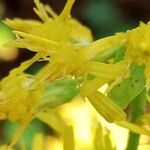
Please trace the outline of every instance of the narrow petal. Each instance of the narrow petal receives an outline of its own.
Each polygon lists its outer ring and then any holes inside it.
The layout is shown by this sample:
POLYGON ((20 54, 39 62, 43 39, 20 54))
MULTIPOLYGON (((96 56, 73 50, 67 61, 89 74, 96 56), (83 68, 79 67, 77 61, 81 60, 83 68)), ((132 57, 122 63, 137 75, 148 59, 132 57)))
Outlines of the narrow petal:
POLYGON ((103 150, 105 145, 104 140, 104 133, 102 125, 101 126, 100 122, 96 122, 96 129, 94 139, 93 143, 94 141, 94 146, 95 150, 97 150, 100 149, 98 150, 102 149, 103 150))
POLYGON ((59 133, 62 133, 60 134, 64 133, 66 126, 66 124, 65 124, 60 116, 57 111, 53 109, 50 109, 45 112, 42 112, 36 115, 38 119, 39 119, 48 125, 52 128, 59 133))
POLYGON ((7 145, 1 145, 0 148, 0 150, 15 150, 12 148, 8 148, 7 145))
POLYGON ((44 143, 45 141, 44 135, 40 133, 37 133, 34 138, 33 141, 33 143, 32 150, 44 150, 46 148, 44 143))
POLYGON ((22 121, 19 128, 17 130, 13 136, 11 140, 7 145, 7 149, 9 149, 15 145, 24 131, 27 126, 32 119, 33 119, 31 114, 29 112, 22 121))
POLYGON ((95 91, 95 92, 88 96, 87 97, 96 110, 106 119, 110 122, 112 122, 116 120, 119 121, 121 120, 125 120, 126 116, 126 114, 114 103, 106 96, 103 94, 97 91, 95 91))
POLYGON ((58 16, 49 5, 45 5, 45 9, 54 19, 58 17, 58 16))
POLYGON ((69 19, 70 17, 70 15, 71 9, 75 1, 76 0, 68 0, 62 12, 59 17, 59 19, 65 21, 69 19))
POLYGON ((95 55, 106 50, 107 49, 112 47, 115 46, 124 44, 126 40, 125 39, 125 34, 121 33, 113 36, 112 36, 100 39, 91 43, 90 42, 89 49, 89 59, 93 59, 91 58, 95 57, 95 55))
POLYGON ((87 66, 87 71, 88 73, 97 77, 101 79, 105 79, 112 80, 116 79, 116 77, 120 75, 120 74, 123 70, 123 68, 124 68, 122 64, 107 64, 94 61, 90 61, 87 66))
POLYGON ((0 120, 4 120, 8 118, 7 117, 6 113, 0 112, 0 120))
POLYGON ((4 21, 3 22, 10 27, 15 30, 21 31, 29 33, 35 28, 37 28, 42 24, 40 22, 33 20, 25 20, 17 19, 9 20, 11 19, 7 19, 4 21))
POLYGON ((42 44, 47 44, 55 47, 56 45, 57 47, 58 43, 47 39, 41 38, 38 36, 26 33, 18 31, 13 31, 15 34, 21 37, 26 38, 26 39, 35 41, 35 39, 37 43, 38 42, 42 41, 44 43, 42 44))
POLYGON ((124 127, 136 133, 141 134, 145 134, 149 136, 150 136, 150 131, 143 127, 137 125, 124 120, 120 121, 116 121, 114 122, 120 126, 124 127))
POLYGON ((73 127, 72 126, 68 126, 68 128, 67 126, 64 134, 63 148, 63 150, 75 150, 75 146, 74 139, 73 127))
POLYGON ((104 136, 104 144, 105 142, 104 146, 105 144, 105 149, 113 150, 117 150, 115 149, 117 148, 113 147, 110 136, 110 131, 106 129, 106 134, 104 136))
POLYGON ((5 84, 9 84, 7 83, 11 82, 12 79, 13 81, 15 77, 16 80, 16 76, 20 74, 24 71, 35 62, 42 57, 41 56, 40 54, 36 54, 33 58, 29 60, 22 63, 21 64, 19 67, 15 68, 11 71, 10 72, 8 76, 4 78, 1 82, 1 85, 5 83, 5 84))
POLYGON ((5 44, 5 46, 10 46, 22 48, 27 48, 33 51, 42 52, 46 52, 50 54, 55 53, 55 51, 57 48, 59 44, 56 42, 42 38, 38 36, 33 35, 26 33, 18 31, 14 31, 15 34, 21 37, 23 38, 21 38, 13 41, 9 41, 11 42, 5 44))
POLYGON ((35 13, 39 16, 39 19, 40 17, 43 21, 47 21, 49 18, 47 13, 42 3, 41 4, 39 0, 34 0, 35 3, 37 8, 34 8, 35 13))
POLYGON ((95 91, 97 90, 103 85, 107 82, 108 82, 108 80, 99 78, 95 78, 95 79, 88 81, 87 81, 84 83, 83 84, 81 88, 81 94, 84 98, 85 97, 91 94, 95 91))

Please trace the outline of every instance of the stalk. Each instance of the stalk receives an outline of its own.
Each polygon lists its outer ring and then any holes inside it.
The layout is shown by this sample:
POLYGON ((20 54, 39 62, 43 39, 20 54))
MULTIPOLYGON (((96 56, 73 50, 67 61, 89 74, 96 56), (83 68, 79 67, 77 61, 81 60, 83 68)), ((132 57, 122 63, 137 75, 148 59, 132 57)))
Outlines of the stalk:
MULTIPOLYGON (((135 123, 139 120, 142 115, 144 114, 146 105, 146 89, 143 89, 143 90, 132 102, 130 106, 131 112, 130 118, 130 122, 135 123)), ((140 134, 135 133, 131 131, 130 130, 128 141, 126 150, 137 150, 139 144, 140 134)))

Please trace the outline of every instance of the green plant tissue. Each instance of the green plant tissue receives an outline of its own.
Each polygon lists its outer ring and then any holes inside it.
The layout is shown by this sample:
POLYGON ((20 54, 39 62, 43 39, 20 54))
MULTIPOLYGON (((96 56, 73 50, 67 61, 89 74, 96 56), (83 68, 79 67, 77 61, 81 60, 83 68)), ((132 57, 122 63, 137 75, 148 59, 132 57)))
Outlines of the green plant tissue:
POLYGON ((132 100, 142 91, 145 87, 146 82, 144 73, 145 67, 144 65, 140 66, 136 65, 132 65, 130 69, 130 76, 129 78, 125 78, 121 83, 117 85, 109 92, 108 93, 108 97, 110 97, 120 108, 125 109, 132 100))

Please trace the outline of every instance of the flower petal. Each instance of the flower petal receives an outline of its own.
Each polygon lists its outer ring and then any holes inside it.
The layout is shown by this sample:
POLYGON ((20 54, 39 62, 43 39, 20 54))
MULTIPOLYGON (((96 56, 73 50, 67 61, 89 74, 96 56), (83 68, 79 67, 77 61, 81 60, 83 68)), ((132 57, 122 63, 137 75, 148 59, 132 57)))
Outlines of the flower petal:
POLYGON ((68 128, 67 126, 64 134, 63 148, 63 150, 75 150, 75 146, 74 139, 73 127, 72 126, 68 126, 68 128))
POLYGON ((70 15, 71 9, 75 1, 76 0, 68 0, 62 12, 59 17, 60 20, 64 20, 65 21, 69 19, 70 15))
POLYGON ((87 65, 87 72, 92 75, 93 75, 102 79, 107 79, 112 80, 116 79, 116 77, 120 75, 120 74, 123 70, 123 68, 124 68, 122 64, 107 64, 94 61, 90 61, 87 65))
POLYGON ((93 92, 91 95, 87 96, 87 97, 96 110, 106 119, 110 122, 112 122, 116 120, 118 120, 116 121, 125 120, 126 116, 126 114, 114 103, 106 96, 103 94, 97 91, 93 92))
POLYGON ((120 126, 124 127, 136 133, 141 134, 145 134, 149 136, 150 136, 150 131, 145 128, 141 126, 139 126, 137 125, 124 120, 120 121, 121 122, 117 121, 114 122, 120 126))

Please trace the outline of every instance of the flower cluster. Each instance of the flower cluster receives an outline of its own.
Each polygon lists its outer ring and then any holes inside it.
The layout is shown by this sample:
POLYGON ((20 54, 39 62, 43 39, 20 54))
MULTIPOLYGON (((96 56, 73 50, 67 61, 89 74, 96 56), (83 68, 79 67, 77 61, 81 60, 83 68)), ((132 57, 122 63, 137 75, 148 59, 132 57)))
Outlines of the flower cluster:
POLYGON ((68 1, 60 15, 57 15, 48 5, 44 5, 37 0, 35 0, 36 8, 33 9, 42 21, 16 19, 12 20, 7 19, 5 23, 12 28, 16 36, 15 40, 11 41, 4 46, 8 46, 22 48, 26 48, 37 53, 35 55, 32 59, 22 63, 19 67, 12 70, 8 76, 1 81, 1 89, 0 93, 1 97, 0 108, 0 114, 2 119, 7 119, 20 122, 20 127, 14 136, 9 146, 13 146, 16 142, 25 128, 32 119, 36 117, 41 113, 50 108, 54 108, 72 99, 76 94, 62 101, 59 95, 67 89, 70 92, 65 85, 59 85, 62 83, 71 84, 73 88, 72 90, 77 90, 80 95, 84 99, 88 99, 98 112, 106 119, 110 122, 114 122, 122 126, 129 128, 133 131, 150 135, 150 131, 130 123, 127 121, 125 112, 120 109, 111 99, 104 94, 97 90, 106 83, 108 83, 114 86, 122 81, 129 68, 128 64, 141 62, 139 63, 147 62, 148 56, 147 56, 149 48, 145 41, 149 33, 144 31, 149 29, 149 25, 143 25, 135 30, 124 33, 117 34, 113 36, 95 41, 92 39, 91 31, 76 20, 71 17, 70 13, 74 0, 68 0, 68 1), (111 54, 110 52, 112 47, 115 47, 119 45, 125 46, 127 50, 126 49, 125 59, 118 62, 112 61, 109 59, 104 62, 99 59, 111 54), (34 75, 23 72, 34 63, 39 61, 45 61, 48 63, 43 67, 34 75), (49 97, 43 100, 45 96, 45 90, 48 86, 49 83, 51 87, 49 97), (144 42, 140 42, 140 46, 137 45, 142 37, 144 42), (55 90, 54 88, 57 84, 59 88, 55 90), (62 81, 67 80, 67 83, 62 81))

